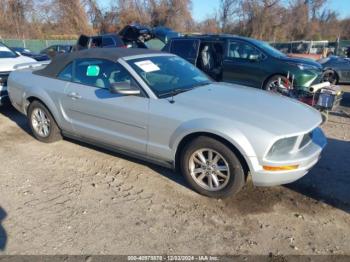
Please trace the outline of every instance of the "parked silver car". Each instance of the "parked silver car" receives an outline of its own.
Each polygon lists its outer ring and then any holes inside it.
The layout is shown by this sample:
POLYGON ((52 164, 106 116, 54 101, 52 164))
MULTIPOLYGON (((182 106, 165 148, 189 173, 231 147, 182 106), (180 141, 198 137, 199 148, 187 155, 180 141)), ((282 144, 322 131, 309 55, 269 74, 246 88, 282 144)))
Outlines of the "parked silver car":
POLYGON ((48 66, 39 70, 26 69, 13 72, 9 78, 9 96, 14 107, 27 116, 30 126, 35 137, 42 142, 51 142, 61 139, 62 135, 91 143, 106 148, 117 151, 171 168, 179 168, 193 189, 202 194, 212 197, 225 197, 238 192, 244 185, 248 175, 251 174, 254 184, 261 186, 269 186, 289 183, 298 179, 307 173, 310 168, 316 164, 326 143, 325 137, 319 126, 322 120, 319 112, 308 106, 286 97, 242 86, 213 82, 194 66, 177 56, 154 51, 138 49, 90 49, 56 57, 48 66))

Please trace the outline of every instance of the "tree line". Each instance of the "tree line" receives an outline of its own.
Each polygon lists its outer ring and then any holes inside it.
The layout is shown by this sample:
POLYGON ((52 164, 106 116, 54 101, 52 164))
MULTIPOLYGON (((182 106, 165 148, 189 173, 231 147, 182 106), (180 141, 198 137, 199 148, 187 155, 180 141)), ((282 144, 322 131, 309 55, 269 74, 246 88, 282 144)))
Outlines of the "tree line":
POLYGON ((324 39, 328 40, 345 39, 350 39, 350 18, 340 19, 336 10, 329 9, 329 0, 220 0, 220 4, 217 10, 212 10, 204 20, 199 22, 194 19, 192 13, 192 0, 119 0, 111 1, 108 7, 101 7, 98 0, 0 0, 0 38, 57 38, 64 37, 68 38, 75 37, 80 34, 95 34, 111 32, 117 32, 126 25, 132 23, 138 23, 150 26, 166 26, 183 33, 192 33, 196 32, 209 33, 226 33, 242 35, 269 41, 316 40, 324 39))

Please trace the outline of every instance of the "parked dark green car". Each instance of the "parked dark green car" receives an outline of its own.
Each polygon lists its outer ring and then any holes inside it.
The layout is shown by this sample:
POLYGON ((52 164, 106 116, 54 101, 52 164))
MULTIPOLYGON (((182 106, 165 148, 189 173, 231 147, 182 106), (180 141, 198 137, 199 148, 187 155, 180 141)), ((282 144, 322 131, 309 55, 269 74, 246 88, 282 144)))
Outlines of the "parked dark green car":
POLYGON ((322 66, 318 63, 312 60, 288 57, 265 42, 249 38, 230 35, 197 35, 191 36, 172 38, 162 50, 176 54, 191 62, 201 69, 217 81, 221 81, 230 82, 283 93, 288 92, 308 92, 309 88, 312 84, 316 84, 322 82, 322 66))

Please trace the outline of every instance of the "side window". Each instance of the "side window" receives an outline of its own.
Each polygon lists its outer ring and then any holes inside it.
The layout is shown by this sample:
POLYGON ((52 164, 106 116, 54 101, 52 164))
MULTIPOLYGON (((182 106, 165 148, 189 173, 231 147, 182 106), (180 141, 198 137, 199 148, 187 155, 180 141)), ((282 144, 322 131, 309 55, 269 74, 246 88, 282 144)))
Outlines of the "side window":
POLYGON ((98 36, 99 37, 94 37, 92 38, 90 47, 92 48, 101 47, 102 43, 102 37, 98 36))
POLYGON ((85 85, 93 86, 99 88, 109 89, 112 83, 130 83, 134 81, 132 77, 126 69, 119 64, 111 61, 106 60, 94 59, 77 59, 75 66, 75 72, 73 81, 85 85))
POLYGON ((228 56, 229 58, 242 59, 251 60, 255 60, 261 57, 262 57, 262 53, 257 49, 253 46, 247 43, 236 41, 232 41, 229 43, 228 56))
POLYGON ((103 47, 110 46, 115 46, 115 44, 112 38, 110 37, 103 37, 102 41, 102 45, 103 47))
POLYGON ((74 63, 72 63, 68 64, 58 75, 57 78, 61 80, 68 81, 72 81, 72 76, 73 68, 72 64, 74 63))
POLYGON ((179 56, 186 59, 190 58, 194 59, 196 58, 199 45, 199 41, 197 40, 193 40, 187 39, 189 40, 184 39, 186 40, 173 40, 171 43, 171 45, 170 52, 179 56))

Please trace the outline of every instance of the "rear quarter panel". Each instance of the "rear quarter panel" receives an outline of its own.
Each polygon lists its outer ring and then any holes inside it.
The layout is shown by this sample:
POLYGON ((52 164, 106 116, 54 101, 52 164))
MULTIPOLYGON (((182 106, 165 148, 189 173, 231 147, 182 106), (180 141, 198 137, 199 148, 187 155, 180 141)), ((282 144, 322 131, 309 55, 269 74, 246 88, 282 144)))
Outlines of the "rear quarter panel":
POLYGON ((8 82, 8 89, 10 100, 14 107, 22 113, 26 115, 30 103, 29 100, 34 99, 42 101, 52 114, 60 128, 66 130, 71 130, 71 126, 66 119, 61 106, 62 101, 65 97, 65 89, 68 83, 68 82, 33 74, 33 71, 27 70, 19 70, 11 73, 8 82))

